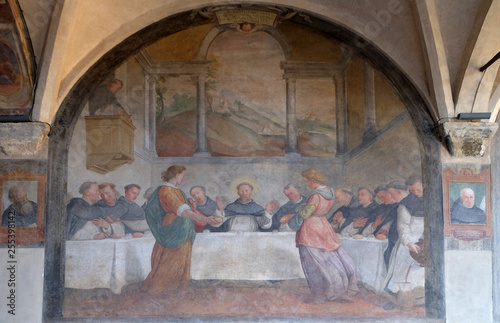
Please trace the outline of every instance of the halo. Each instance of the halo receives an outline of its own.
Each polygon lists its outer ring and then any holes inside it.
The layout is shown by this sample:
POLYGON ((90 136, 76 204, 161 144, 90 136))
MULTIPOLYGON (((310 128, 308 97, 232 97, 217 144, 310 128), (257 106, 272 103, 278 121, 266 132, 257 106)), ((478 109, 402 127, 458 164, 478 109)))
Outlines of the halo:
POLYGON ((253 193, 252 195, 254 196, 258 194, 259 190, 256 179, 254 176, 247 175, 243 175, 233 179, 229 187, 234 197, 239 197, 237 193, 237 185, 243 182, 247 182, 253 186, 253 193))

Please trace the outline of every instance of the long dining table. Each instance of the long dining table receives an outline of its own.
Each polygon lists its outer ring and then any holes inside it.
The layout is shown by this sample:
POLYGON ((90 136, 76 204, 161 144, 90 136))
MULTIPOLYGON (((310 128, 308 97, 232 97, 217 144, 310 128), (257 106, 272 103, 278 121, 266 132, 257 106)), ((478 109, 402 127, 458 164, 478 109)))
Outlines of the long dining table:
MULTIPOLYGON (((192 251, 191 276, 192 280, 247 280, 251 281, 268 280, 288 280, 304 278, 298 251, 295 244, 295 232, 228 232, 222 233, 202 232, 197 234, 192 251)), ((85 289, 106 288, 117 294, 121 293, 122 288, 129 284, 142 282, 147 276, 151 269, 150 259, 155 240, 148 230, 142 238, 134 238, 129 234, 121 239, 112 239, 85 241, 66 241, 65 288, 85 289)), ((381 241, 374 238, 366 238, 358 240, 340 238, 343 247, 353 258, 357 268, 358 281, 376 291, 381 291, 386 272, 383 260, 383 253, 387 246, 387 241, 381 241)))

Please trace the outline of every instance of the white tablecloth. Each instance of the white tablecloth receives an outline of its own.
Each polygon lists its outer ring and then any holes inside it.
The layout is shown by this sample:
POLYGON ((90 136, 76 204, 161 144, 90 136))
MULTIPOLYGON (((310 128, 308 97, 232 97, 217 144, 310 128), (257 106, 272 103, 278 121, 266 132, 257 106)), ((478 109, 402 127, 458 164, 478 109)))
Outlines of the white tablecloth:
MULTIPOLYGON (((227 233, 201 233, 197 234, 192 253, 191 276, 194 280, 216 279, 237 280, 286 280, 304 277, 297 248, 295 246, 295 232, 264 233, 256 232, 229 232, 227 233)), ((66 241, 66 287, 80 289, 108 288, 114 293, 120 293, 122 288, 128 284, 142 282, 147 276, 151 269, 150 259, 155 240, 150 232, 146 232, 143 238, 133 238, 129 235, 122 239, 115 240, 111 239, 95 241, 66 241)), ((357 266, 358 280, 379 291, 385 276, 385 267, 383 261, 383 254, 388 242, 374 239, 353 240, 349 239, 341 239, 344 248, 353 258, 357 266)))
POLYGON ((120 293, 123 286, 133 283, 142 282, 147 276, 151 269, 150 259, 155 240, 150 232, 146 232, 145 236, 141 238, 133 238, 128 233, 125 238, 119 239, 91 240, 87 241, 66 241, 66 250, 65 285, 68 288, 82 289, 108 288, 114 293, 120 293))
POLYGON ((277 232, 273 233, 255 232, 227 232, 225 233, 201 233, 197 235, 193 248, 191 275, 192 279, 200 280, 209 279, 248 280, 282 280, 304 278, 299 256, 298 250, 295 246, 295 232, 277 232))
POLYGON ((340 239, 342 246, 354 260, 357 269, 358 281, 377 291, 381 291, 383 288, 383 283, 386 276, 386 270, 383 255, 388 243, 387 240, 378 240, 375 238, 365 238, 360 240, 350 239, 340 239))

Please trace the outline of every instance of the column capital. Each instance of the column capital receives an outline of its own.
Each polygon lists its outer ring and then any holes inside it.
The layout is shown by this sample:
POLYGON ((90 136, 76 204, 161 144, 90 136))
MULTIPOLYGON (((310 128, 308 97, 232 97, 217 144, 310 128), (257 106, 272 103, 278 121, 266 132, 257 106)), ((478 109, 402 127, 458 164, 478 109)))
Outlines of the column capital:
POLYGON ((154 74, 146 72, 144 73, 145 79, 145 81, 149 83, 156 83, 158 80, 158 74, 154 74))
POLYGON ((20 122, 18 123, 3 123, 0 127, 0 138, 2 138, 0 145, 0 156, 5 159, 48 159, 48 136, 50 129, 50 125, 42 122, 20 122))
POLYGON ((440 126, 445 142, 446 146, 450 154, 455 157, 483 157, 493 137, 498 129, 498 124, 490 122, 445 122, 440 126))

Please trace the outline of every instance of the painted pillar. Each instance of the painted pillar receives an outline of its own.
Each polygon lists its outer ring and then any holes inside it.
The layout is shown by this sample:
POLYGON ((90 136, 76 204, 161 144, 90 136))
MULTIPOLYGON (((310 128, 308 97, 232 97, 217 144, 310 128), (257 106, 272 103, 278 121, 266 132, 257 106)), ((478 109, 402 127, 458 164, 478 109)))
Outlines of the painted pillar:
MULTIPOLYGON (((494 233, 492 239, 493 249, 492 256, 492 304, 493 312, 492 314, 494 322, 500 322, 500 234, 497 233, 500 226, 500 216, 492 216, 492 222, 494 233)), ((491 210, 499 210, 500 208, 500 149, 497 148, 500 146, 500 137, 497 133, 493 138, 492 142, 491 153, 491 210)), ((497 212, 493 212, 494 215, 497 212)))
POLYGON ((144 146, 145 150, 149 152, 152 156, 157 157, 156 146, 156 83, 157 79, 149 74, 145 74, 145 94, 146 92, 145 100, 146 100, 145 104, 147 112, 144 117, 144 146))
POLYGON ((206 80, 205 73, 198 73, 197 94, 197 120, 196 118, 197 126, 197 132, 196 136, 197 144, 195 155, 209 155, 207 146, 206 115, 206 104, 205 106, 206 98, 206 80))
POLYGON ((369 63, 365 61, 364 64, 364 129, 363 140, 365 140, 373 138, 377 129, 376 125, 375 106, 375 96, 374 75, 374 71, 372 67, 369 63))
POLYGON ((334 83, 335 87, 335 99, 336 117, 337 121, 336 125, 337 131, 337 155, 342 155, 348 153, 348 118, 347 109, 346 88, 346 84, 345 75, 343 71, 342 73, 338 73, 333 76, 334 83))
POLYGON ((296 80, 287 78, 286 81, 286 133, 287 139, 285 153, 297 153, 297 140, 296 117, 296 80))

